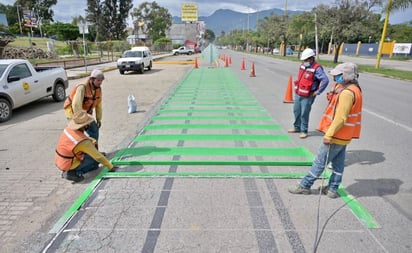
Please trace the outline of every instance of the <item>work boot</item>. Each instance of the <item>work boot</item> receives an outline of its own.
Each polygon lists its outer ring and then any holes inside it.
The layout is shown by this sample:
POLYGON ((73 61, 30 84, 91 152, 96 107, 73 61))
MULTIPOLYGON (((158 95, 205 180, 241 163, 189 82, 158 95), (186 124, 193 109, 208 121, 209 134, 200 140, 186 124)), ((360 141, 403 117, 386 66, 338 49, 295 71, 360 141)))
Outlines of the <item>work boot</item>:
POLYGON ((339 194, 335 191, 329 190, 327 186, 323 186, 323 185, 319 187, 318 190, 321 191, 322 194, 328 196, 330 198, 334 199, 339 197, 339 194))
POLYGON ((62 173, 62 177, 70 181, 79 182, 83 180, 84 179, 83 175, 78 175, 75 170, 68 170, 70 171, 66 171, 62 173))
POLYGON ((328 197, 334 199, 339 197, 339 194, 337 192, 330 190, 328 190, 327 195, 328 197))
POLYGON ((308 136, 308 134, 303 132, 298 136, 302 139, 309 137, 308 136))
POLYGON ((293 194, 302 194, 307 195, 311 194, 311 192, 310 188, 307 188, 303 187, 299 184, 295 185, 297 186, 291 187, 289 188, 288 191, 293 194))
POLYGON ((290 130, 289 128, 288 133, 298 133, 301 131, 294 128, 291 129, 290 130))

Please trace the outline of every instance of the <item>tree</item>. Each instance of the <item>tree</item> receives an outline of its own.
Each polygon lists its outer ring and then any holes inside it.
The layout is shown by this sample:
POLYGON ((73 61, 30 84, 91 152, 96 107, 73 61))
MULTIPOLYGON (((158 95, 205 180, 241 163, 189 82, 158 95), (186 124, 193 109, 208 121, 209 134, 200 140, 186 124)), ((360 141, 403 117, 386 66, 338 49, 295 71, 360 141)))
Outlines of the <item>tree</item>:
POLYGON ((205 37, 203 38, 209 42, 209 43, 213 43, 213 40, 214 42, 216 36, 215 35, 213 31, 209 29, 206 29, 203 37, 205 37))
POLYGON ((139 27, 143 28, 143 32, 148 35, 154 41, 158 40, 159 38, 166 37, 166 31, 171 27, 172 23, 172 17, 168 10, 160 6, 154 1, 153 3, 145 2, 141 3, 138 8, 134 8, 131 14, 134 21, 135 31, 138 31, 139 27))
POLYGON ((319 5, 312 10, 318 15, 318 24, 321 30, 329 30, 331 35, 333 34, 335 49, 334 63, 338 63, 339 51, 343 42, 355 42, 359 40, 364 36, 369 36, 371 27, 376 27, 377 22, 379 22, 376 15, 371 10, 381 2, 373 0, 365 1, 338 0, 335 6, 331 7, 324 5, 319 5))
POLYGON ((103 13, 102 20, 104 31, 106 35, 106 39, 115 39, 117 40, 125 38, 127 33, 126 30, 127 24, 126 20, 129 12, 133 6, 132 0, 105 0, 103 7, 103 13))
POLYGON ((35 1, 31 0, 16 0, 15 4, 13 5, 15 6, 19 5, 24 10, 34 10, 35 13, 38 19, 45 20, 54 21, 53 19, 54 13, 52 9, 52 6, 57 4, 57 0, 39 0, 35 1))
POLYGON ((51 35, 56 35, 58 39, 59 40, 68 41, 73 40, 77 40, 80 34, 79 31, 78 26, 73 24, 57 22, 46 26, 47 32, 51 35))

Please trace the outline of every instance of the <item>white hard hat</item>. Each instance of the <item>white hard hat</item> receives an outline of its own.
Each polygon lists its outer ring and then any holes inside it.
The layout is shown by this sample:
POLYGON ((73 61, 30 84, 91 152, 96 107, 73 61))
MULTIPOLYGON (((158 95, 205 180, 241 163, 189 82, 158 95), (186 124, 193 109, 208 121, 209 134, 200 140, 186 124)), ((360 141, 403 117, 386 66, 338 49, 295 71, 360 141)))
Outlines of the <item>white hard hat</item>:
POLYGON ((315 54, 314 50, 313 50, 310 48, 306 48, 302 53, 301 58, 299 59, 304 60, 305 60, 311 57, 315 56, 315 54))

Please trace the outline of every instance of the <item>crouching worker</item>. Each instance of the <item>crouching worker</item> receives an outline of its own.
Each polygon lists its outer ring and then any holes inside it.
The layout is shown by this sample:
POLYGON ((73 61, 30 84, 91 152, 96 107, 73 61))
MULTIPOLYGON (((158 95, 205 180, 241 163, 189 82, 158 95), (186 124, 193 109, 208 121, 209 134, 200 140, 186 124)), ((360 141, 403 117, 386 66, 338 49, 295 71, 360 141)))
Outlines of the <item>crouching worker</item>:
POLYGON ((70 181, 79 182, 84 179, 83 174, 84 174, 97 169, 99 164, 100 163, 106 167, 111 171, 115 171, 116 169, 106 157, 96 149, 93 138, 88 137, 84 132, 86 131, 90 123, 94 121, 94 118, 85 111, 80 111, 74 115, 61 135, 57 145, 55 157, 55 163, 58 168, 63 171, 62 177, 70 181))

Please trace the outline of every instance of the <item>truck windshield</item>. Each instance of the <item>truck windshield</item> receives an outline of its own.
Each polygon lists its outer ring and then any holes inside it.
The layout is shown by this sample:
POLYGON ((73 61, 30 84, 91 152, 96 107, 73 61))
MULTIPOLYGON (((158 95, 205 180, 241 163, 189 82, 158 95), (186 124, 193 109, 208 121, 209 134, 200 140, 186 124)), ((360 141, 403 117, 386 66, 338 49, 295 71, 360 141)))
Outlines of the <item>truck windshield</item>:
POLYGON ((124 58, 133 57, 141 57, 143 56, 142 51, 128 51, 124 52, 122 57, 124 58))
POLYGON ((4 72, 8 65, 6 64, 0 64, 0 80, 4 72))

